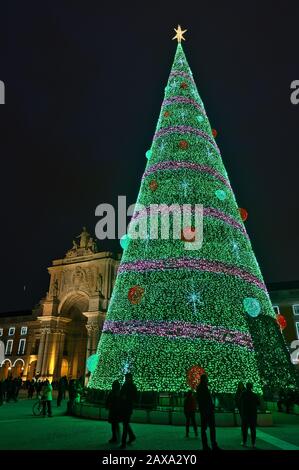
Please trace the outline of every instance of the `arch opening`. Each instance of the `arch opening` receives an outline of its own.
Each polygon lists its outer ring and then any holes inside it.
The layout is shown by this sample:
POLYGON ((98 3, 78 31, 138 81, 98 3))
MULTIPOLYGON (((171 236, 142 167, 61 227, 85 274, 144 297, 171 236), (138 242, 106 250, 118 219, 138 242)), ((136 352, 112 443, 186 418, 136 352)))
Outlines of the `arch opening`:
POLYGON ((79 378, 85 374, 85 366, 87 343, 87 332, 86 327, 87 319, 82 313, 89 310, 89 296, 83 292, 77 292, 77 291, 68 295, 68 296, 62 303, 59 309, 59 312, 61 316, 72 319, 71 320, 67 327, 67 331, 65 336, 62 357, 57 372, 60 377, 67 375, 68 378, 79 378))

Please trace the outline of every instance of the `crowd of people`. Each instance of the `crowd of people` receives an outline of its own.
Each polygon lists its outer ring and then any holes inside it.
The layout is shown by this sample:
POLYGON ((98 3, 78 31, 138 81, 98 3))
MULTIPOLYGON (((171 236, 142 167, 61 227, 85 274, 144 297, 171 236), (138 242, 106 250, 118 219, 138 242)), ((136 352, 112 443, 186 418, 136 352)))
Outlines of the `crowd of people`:
MULTIPOLYGON (((21 378, 10 378, 0 381, 0 404, 17 401, 20 389, 24 388, 27 392, 28 399, 36 398, 41 400, 43 415, 52 417, 53 389, 57 391, 57 407, 61 406, 62 401, 66 400, 66 396, 68 392, 67 413, 73 415, 74 403, 79 402, 84 389, 84 378, 68 380, 66 376, 50 384, 49 380, 33 379, 22 382, 21 378)), ((108 421, 111 425, 112 436, 108 443, 112 444, 121 443, 122 450, 137 439, 130 424, 134 406, 137 400, 137 389, 133 381, 132 373, 126 373, 123 385, 118 381, 114 381, 106 400, 106 407, 108 411, 108 421), (122 433, 120 433, 120 423, 122 423, 122 433)), ((186 437, 189 438, 190 426, 192 426, 196 437, 198 436, 198 429, 196 419, 196 411, 200 413, 202 447, 204 451, 211 450, 219 450, 216 438, 215 411, 215 400, 208 387, 208 377, 204 373, 201 377, 200 382, 195 391, 189 390, 186 394, 184 401, 184 406, 186 437), (208 443, 207 432, 209 427, 211 448, 208 443)), ((256 437, 257 411, 261 404, 259 396, 254 392, 252 383, 243 384, 239 382, 234 399, 236 409, 238 410, 241 422, 242 446, 247 446, 248 432, 250 428, 251 444, 255 448, 256 437)), ((296 392, 290 388, 285 391, 282 388, 279 392, 277 401, 278 411, 283 411, 283 405, 289 414, 293 404, 297 402, 296 392)))
POLYGON ((10 376, 4 380, 0 380, 0 406, 11 401, 17 402, 19 392, 22 388, 27 394, 27 399, 40 399, 42 402, 44 416, 52 417, 52 412, 53 390, 57 390, 57 407, 61 406, 62 401, 66 399, 66 395, 68 392, 67 413, 72 414, 75 401, 79 401, 84 387, 83 378, 77 379, 72 379, 68 380, 66 376, 60 378, 59 381, 53 381, 51 384, 48 379, 44 380, 36 378, 22 382, 21 377, 17 378, 13 378, 10 376))
POLYGON ((109 411, 108 418, 108 422, 111 423, 112 436, 108 443, 116 443, 119 441, 120 435, 119 423, 122 422, 123 426, 121 440, 121 444, 120 448, 122 449, 126 448, 127 443, 131 444, 136 438, 135 434, 134 434, 130 424, 131 417, 133 410, 134 404, 137 398, 137 389, 133 381, 132 373, 127 373, 125 376, 125 381, 121 388, 119 381, 114 381, 112 385, 112 389, 108 395, 106 402, 106 407, 109 411), (129 440, 127 441, 127 436, 129 436, 129 440))
MULTIPOLYGON (((120 439, 120 432, 119 423, 123 424, 120 449, 123 449, 137 439, 130 425, 130 421, 137 395, 137 390, 131 373, 125 374, 125 381, 122 387, 118 381, 113 381, 112 388, 106 400, 106 407, 109 411, 108 417, 108 421, 111 425, 112 436, 108 443, 118 443, 120 439)), ((204 451, 215 450, 220 450, 216 438, 215 411, 214 401, 208 386, 208 379, 207 375, 202 375, 201 380, 197 388, 195 393, 191 390, 187 392, 184 402, 184 411, 186 419, 186 437, 189 437, 190 424, 192 425, 196 438, 198 434, 196 418, 196 411, 199 410, 201 421, 201 433, 202 447, 204 451), (209 427, 211 447, 208 444, 207 431, 209 427)), ((258 395, 253 392, 253 383, 247 383, 245 388, 244 383, 239 383, 235 397, 236 407, 238 408, 241 420, 242 438, 241 446, 247 446, 248 432, 250 428, 251 436, 251 445, 255 448, 257 417, 257 412, 260 402, 258 395)))
POLYGON ((22 386, 22 380, 19 376, 19 378, 12 378, 11 376, 6 379, 1 381, 0 382, 0 404, 1 406, 4 402, 8 402, 12 401, 16 402, 18 398, 19 392, 22 386))
MULTIPOLYGON (((196 390, 196 395, 194 396, 192 391, 188 391, 184 404, 184 410, 186 418, 186 437, 189 437, 189 427, 191 422, 196 437, 198 435, 195 414, 198 405, 201 421, 201 435, 203 451, 212 450, 209 446, 206 431, 209 426, 211 446, 213 450, 219 450, 216 439, 215 408, 213 399, 210 391, 208 387, 208 379, 206 375, 202 375, 201 380, 196 390)), ((235 396, 235 403, 240 415, 242 434, 241 446, 247 446, 248 432, 250 428, 251 436, 251 445, 255 448, 256 436, 257 413, 260 402, 258 395, 253 392, 253 383, 247 383, 246 387, 240 381, 235 396)))

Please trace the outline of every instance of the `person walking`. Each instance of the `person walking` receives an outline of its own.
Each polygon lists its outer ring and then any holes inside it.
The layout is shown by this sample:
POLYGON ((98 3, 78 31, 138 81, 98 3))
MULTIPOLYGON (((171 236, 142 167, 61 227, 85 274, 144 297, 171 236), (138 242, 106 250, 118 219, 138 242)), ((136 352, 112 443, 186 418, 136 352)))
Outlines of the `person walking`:
POLYGON ((119 427, 119 423, 122 419, 121 414, 120 389, 120 385, 119 381, 115 380, 112 385, 112 389, 109 393, 106 402, 106 407, 109 411, 108 418, 108 422, 111 423, 112 437, 109 441, 109 443, 117 443, 119 439, 120 432, 119 427))
POLYGON ((122 443, 120 447, 122 449, 126 448, 127 440, 127 435, 129 435, 129 439, 128 444, 130 444, 137 439, 130 425, 130 421, 133 410, 133 405, 137 398, 137 388, 133 382, 133 378, 131 373, 127 373, 125 376, 125 382, 122 387, 120 393, 120 400, 122 420, 123 424, 122 443))
POLYGON ((240 402, 241 406, 241 413, 242 441, 241 446, 247 446, 248 428, 250 428, 251 435, 251 439, 252 447, 255 448, 256 436, 257 414, 257 409, 260 403, 258 395, 253 392, 253 383, 246 383, 246 389, 241 396, 240 402))
POLYGON ((216 430, 215 423, 214 406, 211 394, 208 387, 208 377, 204 373, 201 377, 200 383, 197 387, 197 400, 199 408, 201 419, 201 435, 203 450, 206 451, 211 449, 208 444, 206 432, 208 426, 210 429, 210 438, 213 451, 214 450, 220 450, 216 441, 216 430))
POLYGON ((184 411, 186 419, 186 437, 189 437, 189 432, 190 422, 192 424, 196 438, 198 435, 197 426, 195 416, 196 409, 197 407, 196 400, 194 396, 192 390, 188 391, 186 397, 184 401, 184 411))
POLYGON ((52 401, 52 386, 49 381, 48 378, 44 383, 42 390, 43 413, 43 416, 46 417, 46 409, 47 407, 47 411, 48 417, 52 417, 52 407, 51 409, 52 401))
POLYGON ((243 383, 241 382, 239 382, 238 385, 235 395, 235 405, 239 412, 240 417, 241 419, 241 404, 240 400, 242 395, 245 390, 245 387, 243 383))

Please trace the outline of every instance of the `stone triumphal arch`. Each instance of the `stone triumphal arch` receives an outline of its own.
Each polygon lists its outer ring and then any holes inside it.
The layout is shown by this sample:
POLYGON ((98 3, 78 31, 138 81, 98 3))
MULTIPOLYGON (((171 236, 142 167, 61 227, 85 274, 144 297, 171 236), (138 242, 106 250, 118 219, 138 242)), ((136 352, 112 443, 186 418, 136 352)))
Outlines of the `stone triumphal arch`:
POLYGON ((62 375, 66 375, 70 378, 78 378, 86 374, 85 366, 87 357, 95 353, 111 295, 119 261, 119 256, 109 252, 98 252, 96 244, 84 227, 79 237, 79 242, 73 241, 73 247, 68 251, 63 259, 55 260, 48 269, 50 276, 50 284, 49 291, 41 304, 41 313, 38 317, 40 324, 40 331, 36 364, 34 364, 35 376, 46 377, 56 380, 62 375))

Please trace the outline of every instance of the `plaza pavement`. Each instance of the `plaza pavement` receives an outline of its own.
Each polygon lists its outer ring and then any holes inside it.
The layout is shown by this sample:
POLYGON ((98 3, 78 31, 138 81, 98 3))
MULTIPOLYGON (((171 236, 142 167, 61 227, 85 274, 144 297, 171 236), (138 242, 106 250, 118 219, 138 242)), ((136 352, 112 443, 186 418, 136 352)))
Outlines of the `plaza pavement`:
MULTIPOLYGON (((111 450, 116 448, 107 443, 111 436, 109 423, 102 421, 95 421, 72 417, 65 415, 66 402, 63 402, 61 408, 56 408, 56 401, 53 401, 53 418, 34 417, 32 413, 32 406, 35 400, 21 399, 16 403, 11 402, 0 405, 0 450, 111 450)), ((129 449, 134 450, 199 450, 201 446, 200 438, 195 438, 191 428, 189 439, 185 438, 185 429, 181 426, 134 424, 132 426, 136 435, 137 439, 129 449)), ((299 416, 274 413, 276 426, 269 428, 257 428, 257 449, 264 450, 299 450, 299 416)), ((217 440, 220 447, 225 450, 239 450, 243 449, 240 445, 241 437, 239 428, 217 428, 217 440)))

